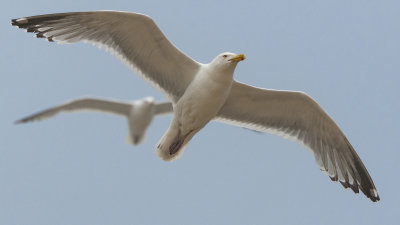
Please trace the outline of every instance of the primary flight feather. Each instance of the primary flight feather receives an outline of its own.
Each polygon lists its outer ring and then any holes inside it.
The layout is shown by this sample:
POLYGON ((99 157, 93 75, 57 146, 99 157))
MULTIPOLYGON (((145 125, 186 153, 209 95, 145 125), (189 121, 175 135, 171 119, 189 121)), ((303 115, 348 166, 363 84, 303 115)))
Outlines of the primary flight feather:
POLYGON ((174 117, 169 128, 156 146, 156 153, 163 159, 169 161, 176 160, 182 153, 191 138, 211 120, 221 121, 226 123, 259 131, 269 132, 293 139, 304 145, 312 151, 320 168, 328 174, 332 180, 338 181, 346 188, 350 187, 356 194, 360 190, 373 201, 378 201, 379 197, 373 182, 365 167, 345 136, 336 124, 314 100, 302 92, 281 91, 258 88, 235 81, 233 75, 236 65, 246 57, 242 54, 224 53, 218 55, 210 64, 202 64, 195 61, 176 48, 164 35, 150 17, 136 13, 109 11, 63 13, 26 17, 12 20, 12 24, 33 33, 38 37, 61 43, 74 43, 80 41, 92 43, 104 48, 117 56, 136 73, 144 78, 169 97, 174 104, 174 117))

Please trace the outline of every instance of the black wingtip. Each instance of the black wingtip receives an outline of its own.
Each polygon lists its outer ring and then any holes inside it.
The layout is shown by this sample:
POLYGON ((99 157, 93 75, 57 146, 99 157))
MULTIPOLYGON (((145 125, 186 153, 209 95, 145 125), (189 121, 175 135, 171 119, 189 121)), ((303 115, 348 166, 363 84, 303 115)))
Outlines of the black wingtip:
POLYGON ((335 182, 338 181, 338 176, 337 175, 332 177, 330 175, 329 177, 330 179, 335 182))
POLYGON ((378 194, 377 196, 370 199, 374 202, 380 201, 380 198, 378 194))
POLYGON ((16 19, 12 19, 11 21, 11 24, 14 26, 18 26, 19 22, 18 21, 20 18, 16 19))
MULTIPOLYGON (((368 192, 361 188, 361 186, 353 185, 347 182, 339 181, 345 189, 350 188, 356 193, 360 193, 359 192, 360 189, 366 196, 368 198, 372 201, 375 202, 380 201, 380 198, 378 194, 376 189, 370 189, 370 191, 368 192)), ((333 180, 332 177, 331 180, 333 180)))
POLYGON ((27 122, 22 119, 15 121, 14 122, 15 125, 17 125, 25 122, 27 122))
POLYGON ((349 148, 350 149, 354 160, 353 161, 354 165, 353 166, 354 172, 358 174, 355 178, 356 178, 356 181, 352 182, 355 184, 351 184, 347 183, 354 192, 358 193, 360 189, 364 194, 364 195, 370 199, 372 200, 370 201, 376 202, 380 200, 380 198, 377 191, 373 181, 364 165, 359 157, 347 139, 345 139, 346 142, 349 148))
POLYGON ((18 28, 22 28, 25 26, 23 25, 28 23, 28 19, 26 18, 18 18, 16 19, 12 19, 11 21, 11 25, 16 26, 20 27, 18 28))
POLYGON ((339 181, 342 185, 345 189, 346 187, 346 189, 350 187, 348 183, 346 182, 339 181))
POLYGON ((369 193, 367 193, 363 190, 362 190, 364 194, 374 202, 376 202, 380 200, 380 198, 378 194, 376 189, 371 189, 370 188, 369 193))
POLYGON ((31 33, 36 31, 38 30, 34 27, 30 27, 26 29, 26 31, 31 33))
POLYGON ((354 192, 354 193, 358 194, 359 193, 359 189, 357 185, 351 185, 350 183, 350 187, 354 192))
POLYGON ((378 195, 377 197, 373 197, 369 198, 374 202, 376 202, 380 201, 380 199, 378 195))

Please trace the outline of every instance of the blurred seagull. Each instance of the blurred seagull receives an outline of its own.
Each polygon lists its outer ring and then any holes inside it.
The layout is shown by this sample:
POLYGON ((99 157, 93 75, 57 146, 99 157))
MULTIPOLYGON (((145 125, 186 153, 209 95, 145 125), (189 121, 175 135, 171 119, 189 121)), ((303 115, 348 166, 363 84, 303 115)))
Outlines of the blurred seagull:
POLYGON ((79 98, 34 114, 16 121, 16 124, 42 120, 50 118, 61 112, 91 111, 95 111, 103 113, 108 113, 125 117, 128 121, 129 132, 127 139, 130 144, 137 145, 141 143, 145 139, 146 131, 155 116, 167 114, 173 112, 172 104, 169 102, 156 103, 152 97, 148 97, 130 102, 126 102, 111 100, 96 98, 79 98))
POLYGON ((245 59, 244 54, 224 53, 220 54, 207 64, 198 63, 175 47, 164 35, 152 19, 148 16, 136 13, 109 11, 96 11, 92 12, 61 13, 12 19, 12 25, 25 29, 29 32, 35 33, 37 37, 60 43, 88 42, 104 48, 114 54, 136 73, 167 95, 174 105, 174 117, 169 128, 156 146, 156 152, 163 160, 170 161, 176 160, 182 154, 185 147, 194 135, 213 119, 234 125, 258 131, 268 132, 291 138, 306 146, 312 151, 321 170, 326 172, 333 181, 339 181, 346 188, 350 187, 356 194, 360 190, 373 201, 378 201, 379 197, 371 177, 357 154, 341 130, 322 108, 312 98, 301 92, 271 90, 254 87, 234 80, 233 75, 235 68, 239 62, 245 59))

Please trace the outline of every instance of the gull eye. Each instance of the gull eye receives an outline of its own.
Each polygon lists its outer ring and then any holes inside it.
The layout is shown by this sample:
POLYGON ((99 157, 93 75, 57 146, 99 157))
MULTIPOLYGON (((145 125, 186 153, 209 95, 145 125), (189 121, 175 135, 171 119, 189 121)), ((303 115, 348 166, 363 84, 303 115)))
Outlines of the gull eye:
POLYGON ((223 55, 223 58, 225 58, 229 55, 223 55))

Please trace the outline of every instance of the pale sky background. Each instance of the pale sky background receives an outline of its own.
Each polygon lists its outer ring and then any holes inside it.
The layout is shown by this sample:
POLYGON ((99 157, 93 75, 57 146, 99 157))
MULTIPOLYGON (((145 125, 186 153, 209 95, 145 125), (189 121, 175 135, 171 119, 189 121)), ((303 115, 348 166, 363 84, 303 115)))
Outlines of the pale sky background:
POLYGON ((399 170, 400 116, 400 6, 399 1, 357 1, 351 0, 321 1, 149 1, 117 0, 109 1, 1 0, 0 105, 0 224, 8 225, 137 224, 398 224, 400 217, 399 170), (125 144, 127 129, 125 120, 113 116, 90 113, 62 114, 50 120, 22 125, 14 125, 13 121, 27 115, 74 98, 88 95, 126 100, 152 96, 161 101, 166 99, 159 92, 134 74, 117 59, 105 52, 87 44, 61 45, 34 38, 32 34, 11 26, 9 21, 14 18, 50 13, 103 9, 140 12, 151 16, 171 41, 184 52, 199 62, 207 63, 220 53, 226 51, 246 54, 247 59, 239 64, 235 73, 236 79, 249 84, 266 88, 304 91, 315 99, 339 125, 358 153, 373 178, 381 198, 381 202, 373 203, 362 194, 356 195, 321 173, 312 156, 304 147, 279 137, 212 122, 194 137, 182 158, 174 163, 163 162, 154 153, 154 146, 169 126, 170 116, 156 118, 149 129, 145 143, 136 147, 125 144))

